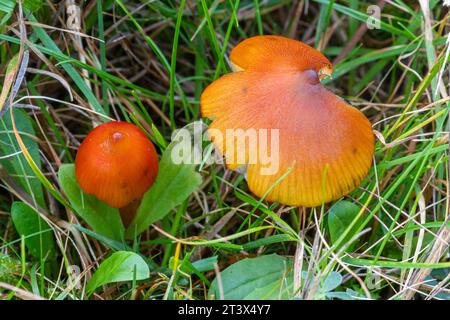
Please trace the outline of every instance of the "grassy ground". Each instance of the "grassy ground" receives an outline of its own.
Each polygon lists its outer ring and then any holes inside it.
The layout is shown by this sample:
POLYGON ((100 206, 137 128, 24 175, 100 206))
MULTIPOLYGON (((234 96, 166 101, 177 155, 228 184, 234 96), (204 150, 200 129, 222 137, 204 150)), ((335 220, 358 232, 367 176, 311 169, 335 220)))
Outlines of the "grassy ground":
POLYGON ((377 1, 382 15, 379 28, 368 29, 367 21, 373 13, 367 8, 376 1, 333 0, 127 1, 123 0, 83 1, 80 12, 70 5, 74 1, 25 1, 23 9, 13 0, 0 3, 0 81, 2 85, 0 131, 0 297, 5 299, 165 299, 254 298, 344 299, 450 299, 448 130, 449 82, 447 45, 449 13, 442 1, 377 1), (278 34, 301 40, 319 49, 334 63, 335 72, 325 85, 360 109, 370 119, 377 137, 373 166, 364 183, 341 201, 316 208, 293 208, 262 201, 249 193, 243 176, 218 165, 207 165, 199 168, 202 180, 199 188, 161 219, 154 221, 144 233, 130 241, 113 241, 93 229, 63 191, 58 174, 60 166, 73 162, 79 144, 93 126, 110 118, 134 122, 147 131, 162 155, 173 131, 199 119, 199 98, 203 89, 216 78, 230 71, 228 53, 240 41, 256 34, 278 34), (76 20, 81 21, 81 30, 76 29, 76 20), (14 113, 7 110, 12 101, 14 113))

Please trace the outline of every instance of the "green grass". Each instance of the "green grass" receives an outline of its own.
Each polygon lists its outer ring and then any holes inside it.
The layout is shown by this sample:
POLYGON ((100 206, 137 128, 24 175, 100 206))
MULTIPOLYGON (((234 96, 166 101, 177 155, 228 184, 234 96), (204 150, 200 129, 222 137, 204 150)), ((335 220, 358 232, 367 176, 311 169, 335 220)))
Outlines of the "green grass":
POLYGON ((369 17, 365 8, 374 1, 343 1, 313 0, 301 9, 300 21, 295 21, 295 13, 302 1, 277 0, 185 1, 164 1, 88 0, 82 6, 83 24, 79 34, 69 33, 65 10, 57 11, 61 19, 55 19, 53 9, 38 1, 26 1, 23 14, 27 27, 21 38, 18 7, 13 0, 0 5, 0 86, 7 87, 7 65, 21 49, 28 49, 30 56, 29 66, 55 75, 27 72, 14 101, 29 107, 14 113, 15 125, 2 118, 0 124, 0 299, 21 299, 26 291, 30 298, 63 299, 206 299, 215 285, 216 274, 243 259, 276 254, 296 261, 285 275, 289 282, 302 271, 299 290, 283 298, 332 299, 335 292, 350 298, 393 299, 450 299, 448 243, 450 239, 448 147, 449 115, 449 86, 447 46, 449 14, 439 1, 430 1, 430 26, 423 24, 424 12, 418 4, 396 0, 382 8, 380 30, 366 30, 353 47, 346 47, 369 17), (209 83, 230 71, 228 53, 238 43, 248 37, 260 34, 290 35, 318 48, 332 61, 344 51, 345 57, 336 64, 333 76, 324 85, 350 101, 370 119, 377 136, 373 167, 364 182, 343 199, 357 208, 338 239, 331 240, 328 218, 334 203, 316 208, 291 208, 259 199, 249 192, 244 177, 219 165, 203 165, 200 171, 204 181, 198 190, 140 236, 125 242, 116 241, 96 232, 81 218, 63 192, 57 178, 58 168, 65 163, 72 163, 80 142, 95 124, 114 119, 130 121, 144 129, 162 154, 170 141, 172 131, 200 119, 199 102, 201 92, 209 83), (132 278, 100 287, 89 298, 83 289, 100 263, 117 251, 133 251, 147 263, 151 274, 145 279, 132 278), (15 201, 25 202, 47 224, 22 238, 12 208, 15 201), (42 241, 50 231, 54 249, 53 256, 31 253, 29 239, 42 241), (331 276, 341 281, 330 291, 324 289, 331 276), (75 265, 80 273, 72 284, 68 275, 75 265), (73 101, 64 85, 56 79, 62 78, 70 85, 73 101), (4 284, 21 289, 20 294, 4 284), (82 39, 82 49, 77 46, 77 39, 82 39))

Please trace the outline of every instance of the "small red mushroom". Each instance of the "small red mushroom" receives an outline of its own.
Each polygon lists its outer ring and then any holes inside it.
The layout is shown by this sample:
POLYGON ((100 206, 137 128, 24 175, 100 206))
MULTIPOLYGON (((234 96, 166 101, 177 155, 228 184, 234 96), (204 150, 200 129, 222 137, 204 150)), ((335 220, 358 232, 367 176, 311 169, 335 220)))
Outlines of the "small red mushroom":
POLYGON ((89 133, 80 146, 75 161, 75 172, 76 178, 82 190, 88 194, 94 195, 102 201, 115 208, 123 208, 134 203, 141 198, 154 182, 158 171, 158 159, 156 151, 152 143, 141 129, 134 125, 126 122, 107 122, 96 127, 89 133))

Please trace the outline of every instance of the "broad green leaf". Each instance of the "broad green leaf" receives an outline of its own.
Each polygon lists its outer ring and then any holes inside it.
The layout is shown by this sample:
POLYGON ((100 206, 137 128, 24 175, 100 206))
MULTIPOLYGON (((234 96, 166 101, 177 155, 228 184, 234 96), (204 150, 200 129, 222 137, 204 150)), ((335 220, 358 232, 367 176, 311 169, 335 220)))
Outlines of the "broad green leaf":
POLYGON ((325 278, 325 279, 321 287, 321 291, 325 293, 326 292, 330 292, 338 287, 342 282, 343 278, 341 274, 337 272, 333 271, 325 278))
POLYGON ((357 299, 348 292, 345 292, 339 291, 337 292, 330 292, 326 293, 326 298, 330 299, 334 299, 336 298, 342 300, 353 300, 357 299))
POLYGON ((160 162, 159 167, 158 175, 154 184, 144 195, 135 217, 128 228, 126 235, 131 238, 136 234, 138 234, 147 229, 150 225, 166 216, 173 209, 179 205, 194 191, 198 188, 202 181, 201 176, 195 169, 195 165, 183 163, 179 164, 174 163, 172 159, 172 150, 176 145, 173 141, 165 151, 160 162))
POLYGON ((293 278, 291 273, 288 278, 283 279, 279 280, 279 279, 271 282, 265 286, 256 288, 249 294, 242 299, 245 300, 288 300, 292 298, 293 294, 293 278))
POLYGON ((198 260, 192 263, 192 266, 196 268, 198 271, 203 272, 207 271, 214 270, 214 264, 216 264, 218 259, 218 257, 217 256, 214 256, 199 260, 198 260))
POLYGON ((43 220, 35 210, 25 203, 21 202, 13 202, 11 209, 11 216, 15 227, 20 236, 25 236, 25 244, 29 251, 35 258, 40 259, 40 258, 48 260, 54 259, 56 255, 52 230, 45 220, 43 220))
MULTIPOLYGON (((360 207, 353 203, 348 201, 342 201, 338 202, 331 207, 328 214, 328 228, 330 233, 331 243, 335 244, 339 238, 345 231, 346 229, 352 222, 358 214, 360 210, 360 207)), ((361 218, 353 227, 344 239, 336 250, 343 246, 353 238, 356 234, 356 232, 363 221, 361 218)), ((357 243, 357 239, 347 247, 345 251, 351 251, 357 243)))
POLYGON ((150 274, 150 271, 148 266, 144 259, 136 253, 127 251, 119 251, 114 253, 100 264, 99 268, 95 272, 93 276, 87 285, 87 291, 89 295, 93 293, 96 288, 109 283, 136 280, 143 280, 149 278, 150 274))
MULTIPOLYGON (((270 300, 277 299, 287 299, 292 297, 292 288, 293 278, 292 271, 293 267, 291 259, 274 254, 253 258, 249 258, 238 261, 221 272, 221 280, 223 291, 224 299, 229 300, 234 299, 238 300, 247 299, 266 299, 270 300)), ((216 300, 220 298, 219 287, 216 277, 211 285, 209 294, 214 296, 216 300)))
MULTIPOLYGON (((4 166, 10 175, 16 178, 16 179, 24 189, 34 200, 41 207, 46 207, 44 196, 41 184, 22 153, 13 131, 10 114, 8 111, 0 120, 0 164, 4 166)), ((27 149, 36 165, 40 168, 41 166, 38 143, 36 141, 32 120, 22 109, 13 109, 13 115, 17 129, 27 149)))
POLYGON ((60 167, 58 175, 60 186, 66 195, 75 211, 75 213, 85 220, 94 231, 113 240, 123 241, 124 229, 118 209, 109 207, 107 204, 101 201, 94 196, 84 193, 79 186, 75 176, 75 169, 73 164, 65 164, 60 167))
MULTIPOLYGON (((320 300, 337 298, 341 298, 342 294, 336 294, 333 290, 337 288, 342 283, 343 277, 339 272, 331 271, 328 275, 322 274, 320 276, 316 275, 312 275, 307 271, 302 271, 302 284, 308 283, 308 287, 302 289, 307 292, 312 290, 315 285, 316 281, 319 281, 319 286, 315 292, 313 299, 316 300, 320 300), (309 282, 305 281, 309 278, 309 282)), ((307 267, 305 264, 305 270, 307 267)))

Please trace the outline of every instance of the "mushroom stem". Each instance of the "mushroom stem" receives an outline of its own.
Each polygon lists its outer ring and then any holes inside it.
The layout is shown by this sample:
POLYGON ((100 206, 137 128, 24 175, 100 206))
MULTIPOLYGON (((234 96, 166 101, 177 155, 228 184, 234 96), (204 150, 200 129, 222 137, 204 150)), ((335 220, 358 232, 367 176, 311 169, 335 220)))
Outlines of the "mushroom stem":
POLYGON ((122 222, 125 228, 129 226, 132 221, 141 202, 141 199, 138 199, 131 202, 125 206, 120 208, 119 209, 120 214, 122 222))

